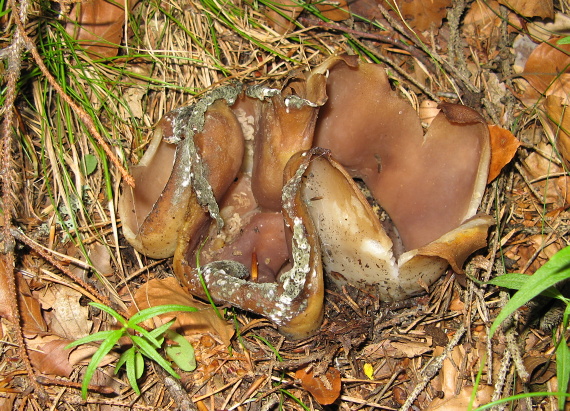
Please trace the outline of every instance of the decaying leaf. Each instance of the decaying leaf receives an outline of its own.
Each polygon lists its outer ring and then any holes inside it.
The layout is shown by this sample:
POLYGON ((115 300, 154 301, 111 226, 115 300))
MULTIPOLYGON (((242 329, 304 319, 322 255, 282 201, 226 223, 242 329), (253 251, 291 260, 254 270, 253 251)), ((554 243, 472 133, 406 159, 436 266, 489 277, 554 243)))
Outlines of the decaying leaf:
POLYGON ((69 377, 73 369, 69 361, 70 350, 64 348, 72 341, 63 339, 57 336, 50 335, 36 338, 28 341, 29 348, 33 348, 28 351, 32 363, 37 371, 43 374, 47 374, 65 377, 69 377))
MULTIPOLYGON (((123 25, 125 21, 125 0, 110 1, 106 0, 89 0, 76 3, 70 15, 71 19, 67 26, 68 33, 74 37, 85 49, 92 58, 106 58, 116 56, 123 36, 123 25)), ((129 2, 131 8, 134 2, 129 2)))
MULTIPOLYGON (((494 50, 493 46, 497 44, 501 35, 500 30, 502 19, 500 12, 500 3, 496 0, 476 0, 470 6, 463 20, 463 32, 465 40, 469 45, 479 48, 482 45, 494 50)), ((509 13, 507 17, 510 24, 506 30, 513 31, 519 24, 517 17, 514 13, 509 13)))
POLYGON ((180 304, 197 308, 200 311, 194 312, 187 312, 171 313, 161 316, 162 321, 167 322, 176 316, 176 321, 173 327, 179 333, 185 336, 204 333, 212 333, 219 336, 225 346, 229 346, 231 338, 234 332, 233 327, 227 322, 219 318, 211 306, 194 299, 186 290, 181 287, 175 278, 170 277, 163 279, 155 279, 151 280, 145 284, 135 293, 134 300, 135 304, 129 308, 129 314, 134 314, 137 310, 141 310, 151 307, 169 304, 180 304))
POLYGON ((307 368, 299 370, 295 373, 295 377, 300 380, 303 388, 312 394, 317 401, 322 405, 332 404, 340 396, 341 384, 340 372, 335 368, 329 367, 327 371, 322 375, 318 376, 314 376, 312 370, 307 368))
POLYGON ((81 297, 81 293, 63 285, 55 284, 42 293, 41 301, 42 306, 45 310, 49 310, 47 316, 49 323, 49 328, 51 332, 70 340, 78 339, 88 335, 91 329, 92 322, 88 320, 88 306, 81 306, 79 301, 81 297))
POLYGON ((541 96, 545 96, 556 95, 566 102, 570 91, 570 58, 568 54, 570 53, 570 44, 557 44, 558 38, 554 38, 546 42, 542 43, 532 51, 527 60, 522 75, 530 84, 533 88, 527 87, 521 99, 527 106, 533 106, 541 96))
POLYGON ((512 160, 520 144, 520 142, 510 131, 495 125, 489 125, 491 148, 491 161, 488 178, 488 182, 490 182, 498 176, 503 168, 505 166, 512 160))
POLYGON ((564 100, 558 96, 554 95, 549 95, 545 100, 543 104, 546 112, 546 119, 542 120, 545 127, 545 131, 549 134, 551 141, 555 141, 557 149, 569 165, 570 163, 570 113, 566 104, 564 104, 564 100))
POLYGON ((570 202, 570 177, 562 176, 563 168, 558 165, 559 156, 554 150, 551 145, 544 143, 538 143, 536 152, 532 152, 524 161, 524 170, 527 175, 528 180, 532 181, 532 185, 535 191, 544 197, 540 200, 547 204, 553 204, 557 207, 561 207, 570 202))
POLYGON ((429 1, 421 0, 398 0, 395 2, 399 5, 401 13, 407 24, 408 24, 413 28, 421 32, 433 28, 439 28, 442 24, 442 20, 447 16, 447 8, 452 6, 452 2, 449 0, 433 0, 429 1))
POLYGON ((507 7, 523 17, 539 17, 545 19, 554 18, 554 8, 552 0, 499 0, 499 3, 507 7))
POLYGON ((0 317, 4 318, 11 322, 15 321, 13 318, 13 313, 11 309, 12 306, 11 301, 16 296, 10 295, 9 288, 9 276, 13 275, 14 269, 13 264, 11 264, 7 255, 5 254, 0 254, 0 317))
MULTIPOLYGON (((440 389, 443 393, 443 398, 437 398, 431 402, 427 409, 429 411, 433 411, 437 410, 444 411, 463 411, 469 408, 473 386, 467 386, 463 385, 457 395, 457 382, 462 380, 459 376, 460 371, 456 367, 462 363, 462 359, 466 355, 464 347, 459 345, 454 348, 451 353, 451 360, 449 357, 445 359, 440 373, 442 383, 440 389)), ((493 387, 487 385, 481 384, 478 388, 473 404, 474 407, 488 403, 491 399, 493 391, 493 387)), ((437 347, 434 352, 434 357, 441 355, 443 351, 443 347, 437 347)))
POLYGON ((382 358, 388 357, 395 358, 411 358, 419 356, 431 351, 432 351, 431 345, 431 341, 421 342, 398 342, 387 340, 385 340, 379 343, 371 344, 365 347, 362 352, 363 357, 370 361, 376 360, 382 358))
POLYGON ((21 275, 17 275, 16 277, 19 294, 18 294, 20 314, 22 318, 24 334, 29 335, 33 335, 39 333, 45 333, 47 330, 47 326, 43 317, 40 303, 32 294, 25 279, 21 275))

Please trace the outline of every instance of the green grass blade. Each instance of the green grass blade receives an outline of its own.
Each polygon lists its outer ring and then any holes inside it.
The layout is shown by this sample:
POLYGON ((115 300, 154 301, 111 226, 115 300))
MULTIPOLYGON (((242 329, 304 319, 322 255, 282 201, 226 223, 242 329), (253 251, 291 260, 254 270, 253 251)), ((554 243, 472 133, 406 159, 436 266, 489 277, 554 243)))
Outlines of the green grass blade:
POLYGON ((490 337, 492 337, 499 326, 507 317, 523 305, 550 287, 570 277, 570 247, 566 247, 557 253, 545 264, 532 275, 527 278, 526 282, 513 296, 501 311, 493 323, 490 329, 490 337))
POLYGON ((108 331, 102 331, 95 333, 96 334, 86 336, 73 342, 72 342, 65 347, 65 349, 69 349, 76 346, 81 345, 92 342, 97 341, 105 340, 111 336, 116 330, 110 330, 108 331))
POLYGON ((150 331, 150 336, 151 334, 154 338, 158 338, 160 336, 164 335, 165 332, 173 325, 176 320, 177 319, 174 319, 170 321, 155 329, 150 331))
POLYGON ((157 349, 161 347, 162 345, 162 341, 157 340, 150 332, 141 327, 137 325, 133 325, 132 327, 135 331, 139 332, 142 336, 144 338, 152 345, 157 349))
POLYGON ((136 352, 134 347, 125 352, 126 356, 126 366, 127 378, 132 388, 136 393, 138 395, 142 394, 141 393, 137 383, 136 371, 136 361, 135 356, 136 352))
MULTIPOLYGON (((525 285, 529 278, 529 275, 518 273, 508 273, 495 278, 486 283, 491 284, 498 286, 511 289, 519 290, 525 285)), ((541 295, 552 298, 564 299, 563 295, 554 287, 551 286, 544 290, 541 295)))
POLYGON ((130 349, 122 353, 120 357, 115 366, 114 374, 116 375, 121 368, 126 362, 127 360, 128 352, 132 350, 134 351, 134 347, 131 347, 130 349))
POLYGON ((180 377, 174 370, 171 366, 146 340, 140 337, 136 336, 131 336, 132 340, 138 347, 143 355, 154 361, 158 364, 170 374, 174 377, 179 379, 180 377))
POLYGON ((140 311, 133 315, 129 320, 127 326, 132 328, 132 326, 151 318, 160 315, 171 312, 194 312, 199 310, 197 308, 182 305, 173 304, 169 305, 163 305, 154 307, 150 307, 146 309, 140 311))
POLYGON ((99 364, 102 360, 111 350, 118 341, 124 334, 123 328, 118 330, 114 330, 107 339, 102 342, 99 348, 95 353, 92 358, 86 370, 85 374, 83 378, 82 389, 82 398, 86 400, 87 394, 87 390, 90 382, 99 364))
POLYGON ((124 326, 128 326, 126 319, 125 319, 117 312, 111 308, 103 304, 94 302, 91 302, 88 304, 103 311, 107 313, 113 317, 124 326))

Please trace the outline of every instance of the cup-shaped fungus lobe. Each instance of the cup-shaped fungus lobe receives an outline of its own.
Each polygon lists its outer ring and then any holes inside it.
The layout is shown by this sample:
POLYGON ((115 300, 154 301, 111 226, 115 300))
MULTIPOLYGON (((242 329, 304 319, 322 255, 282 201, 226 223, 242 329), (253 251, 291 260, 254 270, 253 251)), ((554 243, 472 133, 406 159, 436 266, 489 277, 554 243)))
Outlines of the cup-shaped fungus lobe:
MULTIPOLYGON (((319 230, 326 270, 347 276, 351 282, 360 281, 378 285, 378 294, 386 300, 400 299, 419 292, 438 278, 449 263, 457 272, 469 254, 486 244, 487 230, 493 220, 486 216, 474 217, 484 192, 490 160, 490 147, 488 129, 482 117, 472 109, 461 105, 441 104, 442 109, 425 134, 415 110, 392 91, 383 69, 377 65, 369 64, 353 65, 338 59, 329 69, 327 86, 328 102, 321 108, 313 145, 330 149, 335 160, 347 169, 351 176, 362 179, 386 214, 382 232, 390 234, 389 239, 377 233, 375 238, 369 233, 372 221, 364 222, 363 215, 369 215, 356 206, 348 205, 337 212, 339 220, 343 212, 355 217, 346 225, 333 223, 330 230, 319 230), (351 243, 356 236, 361 244, 352 244, 353 252, 337 254, 325 245, 351 243), (362 254, 385 261, 390 269, 377 269, 362 254), (366 231, 357 234, 356 225, 366 231), (356 279, 355 273, 368 273, 356 279)), ((312 196, 324 199, 310 204, 314 210, 318 202, 321 210, 312 212, 316 221, 327 219, 339 204, 335 199, 330 207, 324 206, 334 191, 332 186, 328 196, 320 191, 325 189, 322 176, 310 184, 312 196)), ((350 197, 356 202, 356 193, 350 197)), ((337 190, 335 197, 343 191, 337 190)), ((372 231, 378 233, 376 226, 372 231)))
POLYGON ((148 150, 137 165, 130 169, 136 182, 134 188, 124 187, 119 203, 119 212, 123 225, 123 232, 126 238, 138 251, 152 258, 170 257, 174 254, 182 226, 191 224, 197 229, 210 221, 206 212, 198 205, 197 192, 211 190, 218 201, 226 191, 240 168, 243 155, 243 137, 240 124, 225 102, 218 100, 211 105, 204 116, 203 130, 191 136, 187 136, 177 129, 184 129, 179 123, 188 117, 195 110, 192 106, 182 113, 174 111, 166 115, 156 128, 148 150), (207 187, 201 187, 200 175, 206 175, 207 187))
POLYGON ((137 184, 135 189, 124 188, 120 209, 126 238, 141 252, 155 258, 174 255, 174 272, 193 294, 204 297, 207 291, 216 302, 226 302, 269 318, 287 335, 298 339, 316 332, 323 318, 324 279, 323 268, 337 284, 353 283, 372 292, 384 300, 399 300, 418 293, 439 278, 449 264, 457 272, 471 252, 484 246, 491 217, 476 214, 485 186, 490 154, 487 126, 477 112, 460 105, 444 105, 425 135, 415 110, 392 91, 383 69, 378 65, 358 63, 355 57, 333 57, 307 75, 293 76, 281 91, 252 85, 243 94, 237 85, 213 92, 193 107, 180 109, 166 116, 158 128, 144 157, 132 170, 137 184), (365 184, 372 198, 366 198, 360 190, 365 184), (376 203, 381 212, 372 208, 368 200, 376 203))

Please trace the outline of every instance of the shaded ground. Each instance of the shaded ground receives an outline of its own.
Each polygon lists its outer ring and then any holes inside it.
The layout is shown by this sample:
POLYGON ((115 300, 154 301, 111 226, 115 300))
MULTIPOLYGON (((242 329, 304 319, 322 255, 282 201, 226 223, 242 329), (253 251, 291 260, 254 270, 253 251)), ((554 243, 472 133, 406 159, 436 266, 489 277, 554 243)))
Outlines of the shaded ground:
MULTIPOLYGON (((13 13, 2 15, 4 56, 2 205, 4 225, 0 291, 1 324, 0 409, 244 409, 392 409, 467 410, 479 370, 483 364, 475 405, 527 392, 557 392, 556 353, 551 334, 568 336, 560 322, 564 308, 546 299, 526 305, 510 320, 510 326, 489 339, 489 327, 510 294, 502 289, 477 283, 507 272, 533 273, 566 245, 568 196, 565 76, 570 59, 555 40, 564 33, 564 3, 556 5, 559 27, 539 25, 549 14, 548 2, 526 2, 528 9, 510 9, 491 2, 402 2, 400 10, 387 4, 358 0, 335 23, 309 4, 284 36, 266 20, 266 3, 140 2, 125 16, 123 10, 98 1, 94 11, 74 15, 69 4, 31 5, 19 29, 13 13), (206 91, 230 79, 276 85, 294 70, 318 65, 331 54, 359 54, 363 60, 385 64, 393 86, 428 121, 429 101, 461 102, 481 112, 489 124, 502 128, 493 132, 498 143, 493 152, 508 163, 489 184, 480 210, 494 217, 497 223, 490 231, 487 247, 469 258, 463 275, 448 271, 424 296, 391 305, 379 302, 355 288, 328 291, 325 324, 317 337, 289 342, 265 320, 226 306, 224 322, 201 318, 200 332, 187 336, 196 351, 197 369, 173 380, 159 366, 147 360, 140 383, 140 397, 130 388, 126 373, 112 374, 118 354, 107 355, 90 383, 94 386, 85 402, 79 391, 86 363, 96 349, 86 346, 71 353, 63 348, 71 341, 113 326, 109 316, 86 305, 90 301, 100 301, 125 313, 133 301, 151 300, 156 304, 189 298, 172 283, 157 282, 173 276, 171 259, 154 261, 136 253, 124 240, 115 210, 121 179, 120 164, 136 163, 146 148, 153 127, 166 111, 189 104, 206 91), (101 34, 108 43, 99 50, 88 44, 87 55, 72 39, 92 40, 84 34, 73 34, 74 21, 105 28, 101 34), (510 161, 509 130, 521 143, 510 161), (22 338, 26 341, 30 364, 23 355, 22 338), (144 296, 134 294, 153 279, 144 296), (11 288, 12 271, 16 274, 17 292, 11 288), (108 16, 108 21, 92 20, 92 16, 108 16), (12 307, 18 294, 19 310, 12 307)), ((517 401, 508 406, 518 409, 556 409, 558 399, 545 395, 517 401)), ((178 320, 194 324, 192 318, 180 315, 178 320)), ((28 2, 10 6, 23 11, 28 2)))

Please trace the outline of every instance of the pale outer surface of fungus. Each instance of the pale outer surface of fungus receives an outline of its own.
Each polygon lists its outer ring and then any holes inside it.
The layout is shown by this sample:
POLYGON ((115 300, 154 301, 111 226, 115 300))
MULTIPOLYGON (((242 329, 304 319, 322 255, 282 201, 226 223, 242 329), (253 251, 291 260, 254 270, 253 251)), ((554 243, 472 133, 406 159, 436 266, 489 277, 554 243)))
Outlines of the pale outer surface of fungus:
POLYGON ((468 255, 486 244, 487 230, 494 220, 484 215, 475 215, 485 187, 490 155, 487 126, 478 114, 465 106, 444 105, 425 135, 415 111, 392 91, 382 67, 371 64, 359 64, 354 56, 333 57, 309 73, 292 75, 282 90, 256 86, 245 88, 238 84, 218 88, 192 106, 173 111, 159 124, 147 152, 133 170, 137 188, 124 187, 119 206, 125 237, 139 251, 155 259, 174 255, 174 272, 193 294, 205 297, 201 276, 215 302, 225 302, 263 315, 275 322, 283 333, 296 339, 308 336, 317 331, 323 319, 324 271, 336 285, 354 284, 390 302, 421 293, 450 266, 458 272, 468 255), (353 179, 362 179, 387 216, 381 221, 353 179))

